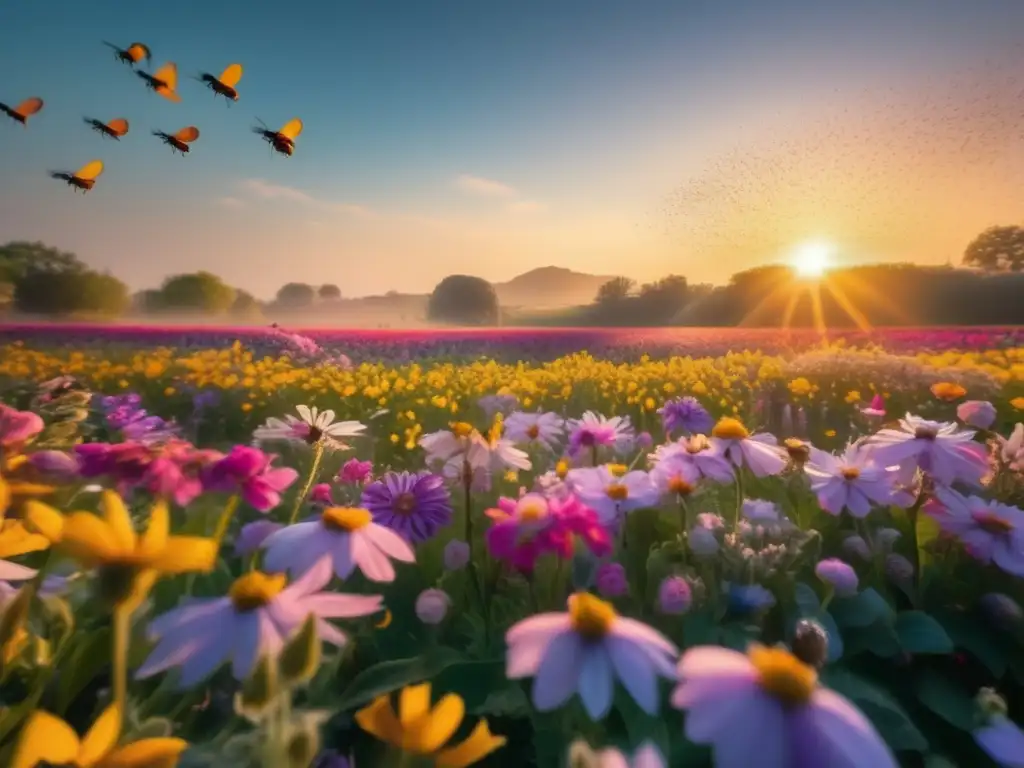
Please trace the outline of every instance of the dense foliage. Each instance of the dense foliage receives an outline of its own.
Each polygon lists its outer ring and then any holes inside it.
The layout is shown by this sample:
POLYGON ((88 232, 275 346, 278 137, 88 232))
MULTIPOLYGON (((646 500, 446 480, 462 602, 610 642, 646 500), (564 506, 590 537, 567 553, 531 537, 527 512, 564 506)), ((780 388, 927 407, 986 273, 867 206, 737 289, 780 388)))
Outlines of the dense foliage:
POLYGON ((500 313, 497 295, 493 287, 483 278, 465 275, 450 275, 442 280, 431 293, 428 304, 427 318, 435 321, 471 325, 493 325, 498 322, 500 313))
POLYGON ((142 766, 142 756, 184 766, 435 765, 609 765, 616 748, 620 765, 963 765, 1012 764, 1024 740, 1017 726, 1024 667, 1021 578, 1024 573, 1024 426, 1024 358, 1019 348, 950 351, 910 358, 877 350, 819 349, 791 356, 746 352, 711 358, 646 358, 624 365, 582 355, 544 363, 350 362, 298 336, 274 353, 237 344, 226 349, 6 347, 0 357, 0 498, 6 514, 0 536, 0 764, 29 768, 37 762, 142 766))

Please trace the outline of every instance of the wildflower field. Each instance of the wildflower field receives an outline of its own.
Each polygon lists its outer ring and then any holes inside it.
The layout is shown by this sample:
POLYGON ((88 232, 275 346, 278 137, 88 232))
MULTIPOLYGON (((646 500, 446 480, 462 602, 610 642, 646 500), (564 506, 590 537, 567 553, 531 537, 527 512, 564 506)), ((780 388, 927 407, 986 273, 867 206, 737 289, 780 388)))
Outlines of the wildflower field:
POLYGON ((81 326, 0 327, 0 766, 89 768, 461 766, 742 767, 1024 766, 1024 423, 1024 332, 1020 328, 911 330, 832 335, 711 329, 695 331, 286 332, 281 330, 81 326))

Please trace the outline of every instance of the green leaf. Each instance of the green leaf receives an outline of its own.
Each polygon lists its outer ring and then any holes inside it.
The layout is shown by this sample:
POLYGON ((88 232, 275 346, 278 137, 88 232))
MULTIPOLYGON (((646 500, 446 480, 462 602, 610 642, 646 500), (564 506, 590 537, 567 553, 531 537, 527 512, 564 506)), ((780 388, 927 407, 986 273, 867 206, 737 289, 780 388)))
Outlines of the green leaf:
POLYGON ((944 677, 931 671, 925 671, 917 681, 916 690, 919 701, 942 719, 961 730, 970 731, 975 727, 976 706, 973 697, 968 694, 944 677))
POLYGON ((55 714, 59 716, 63 714, 87 685, 109 664, 111 651, 111 631, 105 627, 83 635, 74 649, 70 651, 66 661, 62 666, 57 688, 55 714))
POLYGON ((840 628, 861 628, 868 627, 880 621, 891 621, 894 616, 893 609, 885 599, 876 591, 872 587, 864 590, 855 597, 845 598, 836 598, 830 603, 829 610, 840 628))
POLYGON ((893 750, 909 750, 923 753, 928 747, 928 742, 914 724, 907 713, 899 703, 890 693, 865 679, 856 675, 842 667, 831 666, 824 669, 821 674, 822 682, 830 688, 846 697, 858 706, 893 750))
POLYGON ((531 706, 528 698, 520 686, 510 683, 500 689, 491 691, 481 705, 469 711, 474 715, 498 717, 519 718, 525 719, 531 715, 531 706))
POLYGON ((994 636, 986 625, 965 615, 943 616, 942 624, 956 646, 963 649, 969 653, 988 669, 995 678, 1002 678, 1006 672, 1009 663, 1007 650, 1001 639, 994 636))
POLYGON ((473 711, 482 706, 492 692, 498 692, 511 684, 521 694, 521 688, 518 682, 509 683, 505 676, 505 659, 468 661, 451 664, 432 679, 432 686, 436 696, 446 693, 457 693, 463 700, 467 711, 473 711))
POLYGON ((939 537, 941 529, 936 520, 931 516, 918 510, 916 522, 916 536, 920 568, 924 568, 931 565, 934 559, 929 546, 934 541, 939 537))
POLYGON ((344 692, 336 706, 340 710, 347 710, 365 705, 377 697, 407 686, 432 679, 447 668, 464 660, 462 654, 450 648, 439 647, 430 650, 421 656, 382 662, 365 669, 357 674, 344 692))
POLYGON ((954 650, 954 644, 940 623, 930 615, 921 611, 913 610, 901 612, 897 617, 895 627, 901 645, 906 652, 922 654, 951 654, 954 650))
POLYGON ((631 744, 638 745, 646 741, 653 742, 658 748, 662 755, 670 755, 671 741, 669 731, 665 716, 653 716, 644 712, 631 696, 619 689, 615 698, 615 708, 623 722, 631 744))

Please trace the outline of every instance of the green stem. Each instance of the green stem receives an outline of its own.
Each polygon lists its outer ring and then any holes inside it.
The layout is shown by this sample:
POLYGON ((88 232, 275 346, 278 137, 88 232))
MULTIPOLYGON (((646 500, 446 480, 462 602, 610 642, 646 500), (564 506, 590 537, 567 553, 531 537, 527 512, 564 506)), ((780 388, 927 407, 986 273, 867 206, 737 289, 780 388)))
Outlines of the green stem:
POLYGON ((734 531, 738 531, 738 525, 741 519, 744 498, 743 467, 737 467, 735 471, 736 504, 734 518, 734 531))
POLYGON ((239 495, 235 494, 230 497, 223 510, 218 521, 214 534, 214 540, 216 544, 218 552, 238 506, 240 499, 239 495))
POLYGON ((309 473, 305 482, 295 500, 289 518, 289 524, 293 524, 297 521, 300 510, 304 501, 310 492, 314 484, 319 471, 324 452, 323 446, 321 442, 316 442, 313 447, 313 455, 309 473))
POLYGON ((684 536, 690 529, 690 514, 688 505, 685 498, 682 494, 677 494, 680 515, 680 519, 684 536))
POLYGON ((922 487, 915 502, 907 511, 907 515, 910 525, 911 540, 912 544, 911 553, 911 560, 913 573, 912 582, 916 590, 919 585, 920 579, 920 555, 918 545, 918 535, 917 526, 918 514, 926 499, 927 493, 922 482, 922 487))
POLYGON ((469 548, 468 571, 479 601, 484 622, 485 644, 489 644, 490 636, 489 605, 481 579, 475 556, 474 535, 474 529, 472 515, 472 468, 467 461, 463 465, 464 521, 464 536, 469 548))
POLYGON ((126 715, 127 703, 127 681, 128 649, 130 638, 130 631, 131 611, 123 606, 114 607, 113 616, 113 648, 112 652, 113 702, 117 705, 122 724, 126 715))

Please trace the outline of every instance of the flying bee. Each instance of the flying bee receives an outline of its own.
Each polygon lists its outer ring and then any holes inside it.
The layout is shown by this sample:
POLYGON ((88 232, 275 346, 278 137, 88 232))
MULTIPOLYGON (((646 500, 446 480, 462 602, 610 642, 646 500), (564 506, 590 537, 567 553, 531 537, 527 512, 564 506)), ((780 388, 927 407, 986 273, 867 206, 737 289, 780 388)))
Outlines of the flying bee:
POLYGON ((151 59, 151 51, 145 44, 138 42, 131 43, 127 48, 123 49, 107 41, 103 41, 105 45, 113 49, 115 58, 117 60, 128 65, 133 68, 144 58, 148 64, 151 59))
POLYGON ((173 134, 169 134, 159 131, 152 131, 153 135, 159 137, 163 142, 171 147, 172 151, 176 150, 184 155, 190 151, 189 144, 197 139, 200 134, 199 130, 194 126, 188 126, 173 134))
POLYGON ((95 131, 106 137, 112 138, 118 140, 127 133, 129 129, 129 125, 128 121, 122 118, 117 118, 104 123, 99 120, 86 117, 82 120, 95 131))
POLYGON ((27 118, 39 112, 45 104, 41 98, 33 97, 23 101, 13 108, 3 103, 0 103, 0 111, 16 121, 27 127, 27 118))
POLYGON ((170 62, 165 64, 152 75, 139 71, 135 73, 145 82, 147 87, 168 100, 175 102, 182 101, 176 90, 177 82, 177 66, 170 62))
POLYGON ((197 79, 213 91, 215 95, 224 96, 229 102, 238 101, 239 97, 236 87, 242 77, 243 69, 240 64, 231 64, 217 77, 209 73, 203 73, 197 79))
POLYGON ((302 121, 297 118, 290 120, 277 132, 269 130, 263 122, 257 118, 262 127, 253 127, 253 132, 259 135, 272 146, 272 150, 290 157, 295 151, 295 140, 301 133, 304 127, 302 121))
POLYGON ((64 181, 75 190, 80 190, 84 193, 89 191, 94 187, 96 180, 101 174, 104 168, 102 161, 98 160, 93 160, 85 165, 74 173, 60 172, 51 172, 50 177, 64 181))

